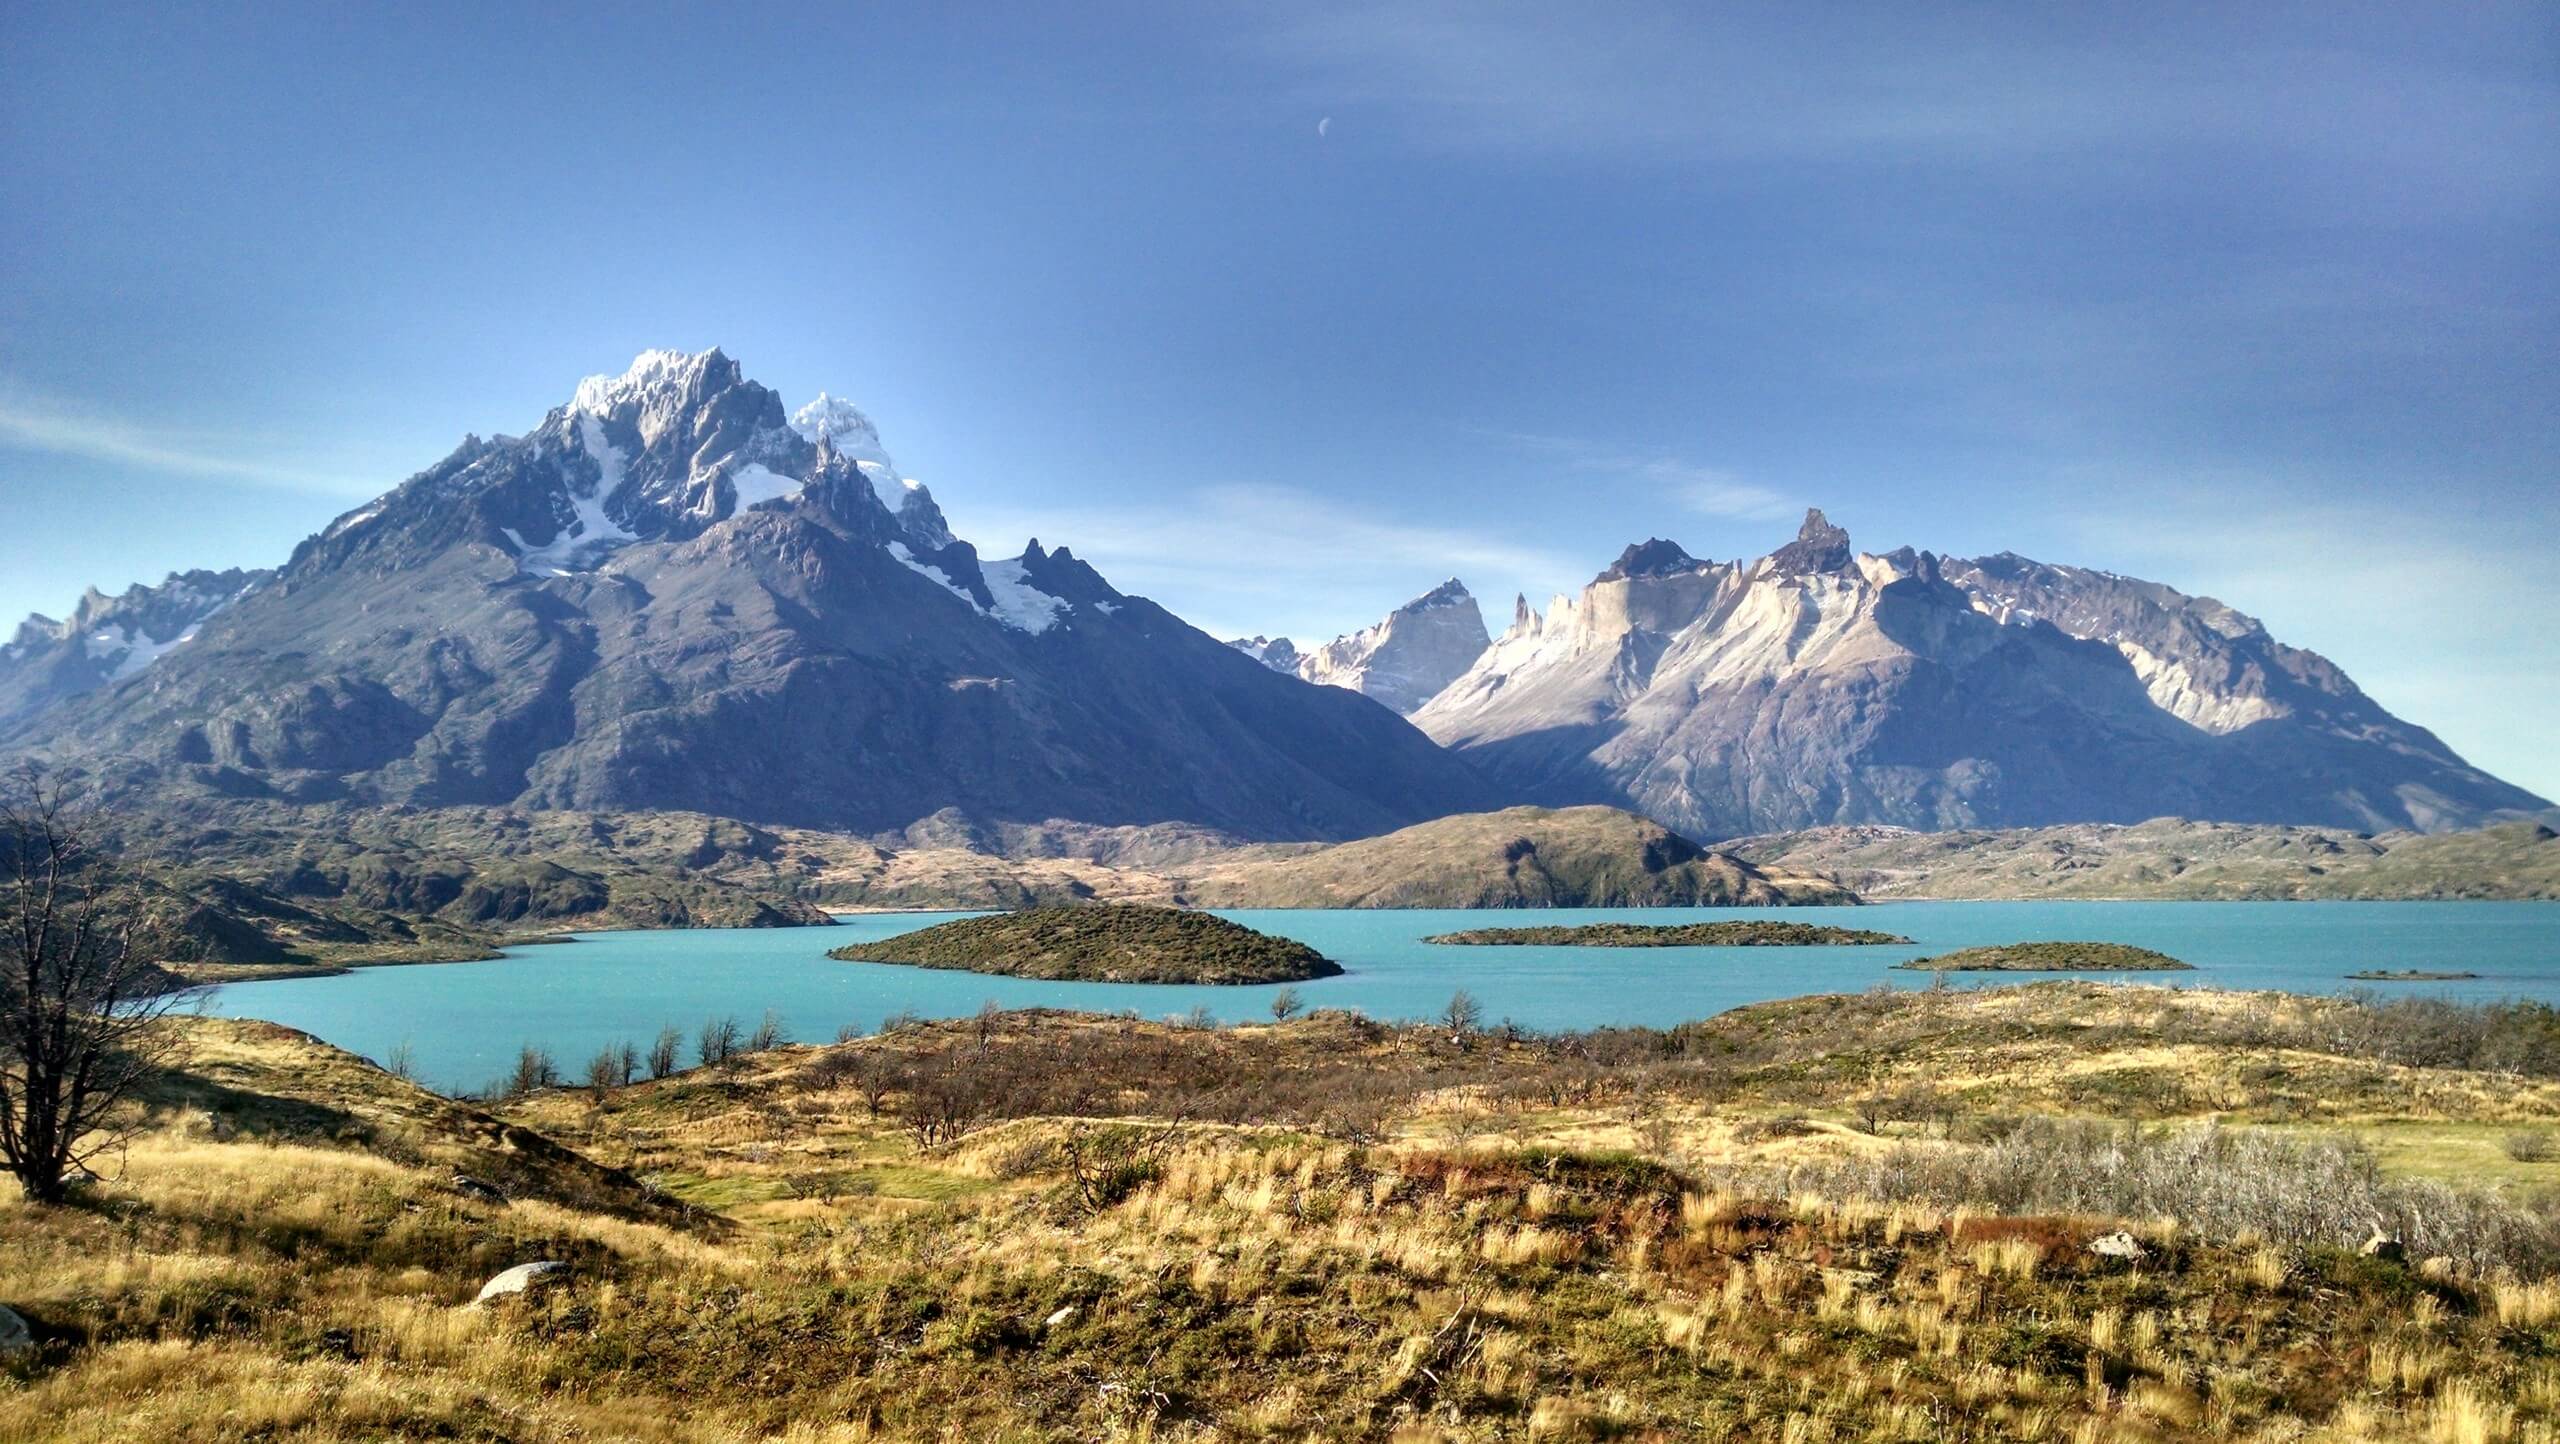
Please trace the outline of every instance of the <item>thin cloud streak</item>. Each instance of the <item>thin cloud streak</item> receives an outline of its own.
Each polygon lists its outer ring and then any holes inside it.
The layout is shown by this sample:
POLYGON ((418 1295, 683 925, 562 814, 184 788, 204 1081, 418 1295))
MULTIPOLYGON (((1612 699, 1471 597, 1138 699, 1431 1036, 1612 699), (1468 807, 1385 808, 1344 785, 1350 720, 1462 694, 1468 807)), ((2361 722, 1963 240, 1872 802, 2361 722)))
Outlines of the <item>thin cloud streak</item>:
MULTIPOLYGON (((2321 31, 2318 12, 2262 15, 2239 27, 2223 54, 2199 54, 2182 19, 2122 24, 2107 48, 2039 37, 1999 17, 1885 6, 1807 29, 1794 8, 1616 6, 1602 24, 1541 7, 1436 0, 1382 0, 1349 7, 1280 10, 1257 42, 1272 61, 1295 72, 1309 105, 1358 105, 1420 144, 1448 150, 1586 159, 1945 163, 1967 167, 2125 148, 2171 147, 2244 133, 2265 154, 2352 160, 2347 183, 2369 195, 2422 184, 2435 204, 2493 203, 2523 168, 2547 178, 2555 167, 2530 156, 2551 131, 2553 87, 2539 77, 2473 73, 2377 42, 2360 53, 2321 31)), ((2488 14, 2528 44, 2541 25, 2532 6, 2488 14)))
POLYGON ((202 445, 202 439, 162 434, 123 421, 83 413, 63 405, 15 394, 0 396, 0 446, 59 455, 73 456, 171 474, 215 478, 335 497, 368 495, 382 489, 339 475, 242 459, 202 445))
POLYGON ((1173 506, 1027 508, 951 505, 954 532, 974 539, 989 556, 1036 537, 1049 547, 1068 546, 1123 589, 1146 595, 1216 636, 1269 633, 1326 638, 1373 623, 1383 612, 1455 574, 1483 595, 1542 587, 1589 569, 1576 559, 1464 529, 1412 524, 1360 511, 1295 487, 1260 484, 1221 484, 1200 489, 1173 506))
POLYGON ((1615 446, 1586 439, 1518 432, 1480 431, 1481 435, 1517 450, 1581 473, 1618 478, 1657 494, 1666 493, 1687 511, 1724 520, 1789 521, 1801 516, 1802 503, 1770 488, 1749 481, 1727 469, 1692 462, 1681 457, 1615 446))

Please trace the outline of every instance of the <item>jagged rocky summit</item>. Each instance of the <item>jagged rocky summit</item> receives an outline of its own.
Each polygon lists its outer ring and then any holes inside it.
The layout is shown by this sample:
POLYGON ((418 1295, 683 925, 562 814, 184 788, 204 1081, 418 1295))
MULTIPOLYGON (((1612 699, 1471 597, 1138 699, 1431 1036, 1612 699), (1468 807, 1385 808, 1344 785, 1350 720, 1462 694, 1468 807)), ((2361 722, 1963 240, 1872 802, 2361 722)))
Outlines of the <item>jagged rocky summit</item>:
POLYGON ((1660 538, 1632 546, 1575 597, 1557 597, 1542 615, 1520 600, 1512 627, 1415 715, 1416 723, 1516 794, 1549 804, 1603 802, 1635 809, 1703 839, 1841 823, 1884 823, 1927 829, 2137 821, 2158 816, 2426 830, 2460 829, 2551 805, 2470 766, 2429 732, 2389 714, 2324 657, 2276 642, 2259 623, 2218 602, 2141 580, 2017 558, 1947 559, 1909 549, 1870 555, 1815 510, 1792 542, 1755 561, 1707 562, 1660 538))
POLYGON ((1237 639, 1229 644, 1277 671, 1289 672, 1311 682, 1359 692, 1409 716, 1460 675, 1482 654, 1491 641, 1474 598, 1454 577, 1400 607, 1374 625, 1338 638, 1310 652, 1300 653, 1288 637, 1237 639))
POLYGON ((275 575, 272 570, 196 570, 170 575, 158 586, 138 585, 113 598, 91 588, 64 621, 31 615, 0 650, 0 729, 64 699, 137 675, 162 655, 190 641, 205 621, 275 575))

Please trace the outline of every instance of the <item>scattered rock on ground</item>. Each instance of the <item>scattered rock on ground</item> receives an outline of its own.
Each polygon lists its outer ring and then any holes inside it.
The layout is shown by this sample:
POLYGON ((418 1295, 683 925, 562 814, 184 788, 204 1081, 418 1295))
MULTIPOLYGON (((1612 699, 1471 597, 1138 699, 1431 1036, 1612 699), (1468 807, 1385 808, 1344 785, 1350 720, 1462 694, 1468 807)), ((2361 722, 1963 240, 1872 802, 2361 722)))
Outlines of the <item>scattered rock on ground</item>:
POLYGON ((451 1185, 454 1191, 464 1196, 486 1202, 502 1204, 508 1202, 507 1196, 495 1186, 465 1174, 457 1173, 452 1176, 451 1185))
POLYGON ((2147 1256, 2148 1250, 2127 1231, 2116 1231, 2092 1239, 2086 1246, 2088 1251, 2102 1257, 2131 1260, 2138 1260, 2147 1256))
POLYGON ((13 1359, 32 1353, 35 1347, 31 1329, 23 1317, 7 1306, 0 1306, 0 1359, 13 1359))
POLYGON ((473 1301, 473 1305, 484 1305, 497 1298, 511 1295, 528 1294, 567 1280, 569 1267, 565 1262, 546 1260, 517 1265, 494 1276, 485 1284, 473 1301))

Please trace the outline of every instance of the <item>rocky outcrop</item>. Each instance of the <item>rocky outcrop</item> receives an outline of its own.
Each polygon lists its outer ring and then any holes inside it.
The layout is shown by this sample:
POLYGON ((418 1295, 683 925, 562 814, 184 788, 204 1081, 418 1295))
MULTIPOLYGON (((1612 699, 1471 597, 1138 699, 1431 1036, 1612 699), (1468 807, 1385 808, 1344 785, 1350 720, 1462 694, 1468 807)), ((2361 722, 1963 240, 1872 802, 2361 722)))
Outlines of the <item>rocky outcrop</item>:
POLYGON ((1275 671, 1293 675, 1297 672, 1301 659, 1292 640, 1287 637, 1256 636, 1231 640, 1228 644, 1275 671))
POLYGON ((472 1306, 486 1306, 505 1298, 530 1294, 568 1283, 570 1276, 569 1264, 554 1260, 544 1260, 514 1266, 492 1277, 486 1282, 472 1301, 472 1306))
POLYGON ((1362 692, 1401 713, 1411 715, 1476 661, 1490 643, 1478 605, 1461 582, 1453 578, 1401 607, 1373 626, 1338 638, 1297 661, 1296 673, 1310 682, 1362 692))
POLYGON ((1864 555, 1817 510, 1792 542, 1756 562, 1705 562, 1660 539, 1633 546, 1576 597, 1557 597, 1543 616, 1521 603, 1512 627, 1417 714, 1414 721, 1509 789, 1549 804, 1597 802, 1630 807, 1700 838, 1840 824, 1891 824, 1923 830, 2136 821, 2160 816, 2435 831, 2536 811, 2551 804, 2469 766, 2429 732, 2388 714, 2324 658, 2281 645, 2232 608, 2151 583, 2005 556, 1966 562, 1910 550, 1864 555))
POLYGON ((14 1310, 0 1305, 0 1361, 15 1360, 32 1354, 36 1348, 32 1332, 25 1319, 14 1310))

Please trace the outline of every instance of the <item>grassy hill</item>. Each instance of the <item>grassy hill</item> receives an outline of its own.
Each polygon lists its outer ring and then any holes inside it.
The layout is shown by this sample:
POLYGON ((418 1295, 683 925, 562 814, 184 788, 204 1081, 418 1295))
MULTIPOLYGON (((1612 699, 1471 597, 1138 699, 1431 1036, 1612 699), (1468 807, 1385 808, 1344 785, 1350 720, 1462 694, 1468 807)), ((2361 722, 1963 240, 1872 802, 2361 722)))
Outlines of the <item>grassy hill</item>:
POLYGON ((2539 822, 2514 822, 2462 833, 2364 835, 2340 829, 2160 820, 2127 827, 2089 824, 1997 831, 1970 830, 1924 833, 1887 828, 1838 827, 1739 839, 1725 846, 1757 865, 1825 876, 1871 898, 2144 898, 2209 900, 2376 899, 2560 899, 2560 835, 2539 822))
POLYGON ((892 963, 1058 981, 1141 983, 1248 984, 1298 981, 1341 974, 1342 969, 1301 942, 1264 933, 1206 913, 1130 904, 1096 904, 1083 906, 1040 908, 953 921, 886 939, 832 949, 827 956, 840 960, 892 963))
POLYGON ((924 1026, 826 1047, 784 1048, 622 1089, 541 1091, 498 1108, 448 1102, 282 1028, 187 1018, 193 1059, 162 1087, 123 1161, 75 1207, 31 1209, 0 1186, 0 1299, 30 1320, 38 1350, 0 1371, 0 1438, 52 1441, 649 1440, 676 1444, 923 1439, 2539 1439, 2560 1425, 2560 1231, 2530 1203, 2549 1165, 2506 1160, 2495 1139, 2560 1131, 2560 1035, 2549 1012, 2058 983, 2000 990, 1797 999, 1683 1026, 1544 1039, 1392 1028, 1337 1014, 1224 1032, 1047 1012, 924 1026), (486 1278, 534 1259, 567 1263, 565 1283, 494 1307, 467 1306, 486 1278), (2358 1254, 2377 1221, 2407 1240, 2405 1260, 2358 1254), (2123 1229, 2140 1257, 2110 1258, 2088 1245, 2123 1229))
POLYGON ((1649 819, 1619 809, 1593 806, 1556 809, 1528 807, 1448 817, 1376 837, 1280 856, 1258 856, 1204 868, 1185 879, 1184 898, 1199 906, 1409 908, 1691 906, 1854 903, 1847 890, 1778 869, 1767 870, 1697 846, 1649 819))
POLYGON ((621 815, 477 808, 298 806, 261 802, 181 803, 147 814, 113 814, 103 820, 124 852, 139 860, 184 858, 169 869, 226 876, 276 899, 309 908, 395 916, 488 935, 622 928, 825 926, 828 915, 801 893, 803 868, 773 834, 723 819, 680 813, 621 815))
POLYGON ((1247 907, 1680 906, 1854 902, 1840 886, 1712 853, 1637 815, 1599 806, 1456 815, 1379 837, 1339 844, 1248 844, 1194 826, 1098 827, 1062 822, 981 827, 954 816, 925 819, 900 836, 870 839, 685 813, 522 812, 496 808, 369 808, 224 800, 175 805, 152 816, 117 819, 128 849, 232 875, 286 898, 434 918, 459 926, 494 929, 798 925, 824 920, 820 909, 1014 908, 1096 901, 1247 907))

